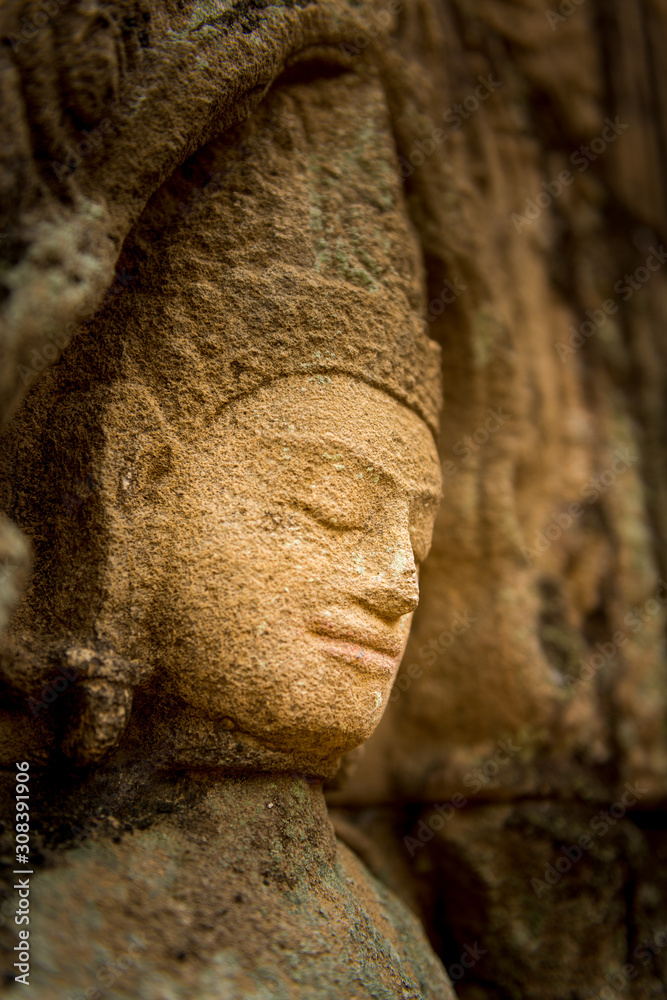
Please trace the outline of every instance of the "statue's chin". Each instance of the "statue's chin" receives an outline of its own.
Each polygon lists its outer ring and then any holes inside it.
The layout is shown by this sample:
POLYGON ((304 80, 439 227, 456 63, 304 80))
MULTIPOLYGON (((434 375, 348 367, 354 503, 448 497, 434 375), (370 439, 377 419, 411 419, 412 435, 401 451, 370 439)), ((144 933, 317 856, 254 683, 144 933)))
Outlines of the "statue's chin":
POLYGON ((281 654, 285 646, 265 647, 263 658, 235 656, 221 661, 193 655, 190 660, 198 665, 188 670, 186 661, 172 659, 155 673, 172 682, 161 690, 159 708, 151 697, 147 701, 147 711, 165 721, 162 741, 177 741, 179 746, 188 747, 188 757, 201 753, 206 757, 222 753, 227 761, 230 757, 246 766, 259 765, 268 756, 290 762, 288 767, 309 771, 311 767, 329 774, 331 763, 366 741, 377 727, 388 701, 392 681, 398 666, 398 652, 393 658, 371 650, 369 654, 356 645, 354 659, 348 649, 302 646, 293 643, 288 656, 281 654))
POLYGON ((210 769, 220 768, 226 771, 290 771, 329 779, 337 770, 342 756, 365 742, 373 733, 383 709, 368 710, 368 699, 359 698, 356 706, 329 704, 326 711, 318 711, 318 706, 301 705, 292 716, 256 718, 248 723, 243 710, 238 713, 202 711, 199 707, 181 704, 178 710, 172 701, 170 714, 159 710, 153 702, 150 723, 144 706, 138 705, 120 751, 129 764, 134 758, 157 767, 210 769), (147 755, 141 747, 151 747, 147 755))
MULTIPOLYGON (((372 734, 379 722, 387 699, 374 687, 369 691, 366 686, 359 686, 353 693, 336 691, 322 692, 317 700, 304 700, 294 703, 290 712, 268 713, 263 719, 248 717, 242 710, 238 715, 236 728, 266 746, 284 753, 293 753, 300 756, 307 754, 316 759, 333 758, 348 752, 367 740, 372 734)), ((223 725, 230 726, 226 720, 223 725)))
MULTIPOLYGON (((308 761, 321 767, 328 762, 336 763, 336 767, 341 756, 355 749, 368 740, 376 728, 377 720, 350 717, 328 726, 318 725, 319 720, 313 720, 310 728, 291 729, 262 735, 258 737, 247 734, 254 741, 270 750, 292 758, 301 762, 301 770, 308 761)), ((330 768, 326 766, 328 776, 330 768)))

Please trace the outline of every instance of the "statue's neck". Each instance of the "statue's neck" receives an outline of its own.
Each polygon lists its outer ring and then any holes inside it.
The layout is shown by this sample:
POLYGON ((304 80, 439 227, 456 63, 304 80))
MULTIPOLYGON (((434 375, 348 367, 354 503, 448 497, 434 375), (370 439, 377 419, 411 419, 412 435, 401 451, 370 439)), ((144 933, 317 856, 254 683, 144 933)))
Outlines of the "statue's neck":
POLYGON ((331 866, 335 856, 335 835, 328 817, 321 781, 303 775, 280 772, 237 772, 230 774, 220 769, 180 769, 176 771, 156 769, 147 764, 145 770, 104 768, 93 772, 83 784, 75 781, 58 791, 56 799, 45 803, 49 814, 55 809, 61 816, 68 840, 70 827, 81 834, 105 838, 150 828, 177 830, 230 864, 246 855, 252 848, 269 863, 276 851, 280 856, 280 863, 286 870, 301 863, 306 842, 312 861, 331 866))
POLYGON ((189 772, 178 780, 191 803, 184 812, 184 821, 190 831, 206 837, 209 846, 218 849, 229 864, 235 856, 246 861, 251 846, 266 858, 274 857, 281 870, 286 871, 303 863, 304 845, 308 845, 311 861, 332 865, 336 853, 335 835, 328 816, 321 782, 316 782, 300 775, 260 773, 229 776, 189 772))

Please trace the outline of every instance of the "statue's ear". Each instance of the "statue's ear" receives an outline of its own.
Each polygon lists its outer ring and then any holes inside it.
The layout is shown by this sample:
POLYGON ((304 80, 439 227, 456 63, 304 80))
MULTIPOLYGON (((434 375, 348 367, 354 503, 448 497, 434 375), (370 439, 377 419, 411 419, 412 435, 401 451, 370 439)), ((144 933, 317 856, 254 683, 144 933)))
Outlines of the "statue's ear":
POLYGON ((62 744, 63 752, 80 766, 98 763, 105 755, 117 745, 129 721, 132 705, 134 688, 139 685, 148 677, 151 670, 138 661, 125 659, 107 648, 92 644, 88 646, 73 645, 63 648, 61 652, 63 671, 75 672, 76 677, 75 708, 70 718, 62 744))

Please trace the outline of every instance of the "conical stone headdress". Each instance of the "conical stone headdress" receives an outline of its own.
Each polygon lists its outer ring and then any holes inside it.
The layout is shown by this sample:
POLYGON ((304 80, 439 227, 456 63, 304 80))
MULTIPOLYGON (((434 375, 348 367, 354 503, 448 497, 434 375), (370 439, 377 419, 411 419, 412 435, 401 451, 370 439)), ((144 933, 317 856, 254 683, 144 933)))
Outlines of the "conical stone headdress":
POLYGON ((415 411, 436 434, 440 404, 439 349, 424 331, 420 250, 408 219, 384 98, 379 84, 348 75, 317 85, 293 85, 277 90, 251 119, 184 166, 156 197, 123 256, 128 289, 112 301, 93 337, 105 340, 105 353, 118 359, 120 343, 125 376, 151 385, 168 419, 197 424, 213 418, 223 405, 274 379, 297 374, 319 379, 342 372, 383 390, 415 411))

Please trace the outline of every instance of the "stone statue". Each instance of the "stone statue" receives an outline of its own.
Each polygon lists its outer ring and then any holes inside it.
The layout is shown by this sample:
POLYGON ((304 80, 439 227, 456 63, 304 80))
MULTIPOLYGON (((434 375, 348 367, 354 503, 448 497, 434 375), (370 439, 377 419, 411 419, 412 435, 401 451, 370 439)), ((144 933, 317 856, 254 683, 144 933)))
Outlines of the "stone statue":
POLYGON ((158 192, 125 246, 121 266, 128 285, 75 338, 58 365, 42 375, 1 441, 3 467, 9 470, 5 511, 24 531, 35 549, 33 578, 2 646, 2 673, 8 696, 3 714, 5 760, 29 761, 36 858, 31 883, 31 997, 219 998, 452 997, 451 988, 417 921, 335 836, 326 812, 322 783, 335 774, 342 756, 366 740, 383 714, 417 603, 419 565, 428 552, 440 491, 440 467, 434 443, 439 411, 438 348, 424 335, 419 254, 407 218, 381 90, 376 81, 335 74, 319 82, 287 80, 241 128, 205 148, 158 192), (357 190, 351 201, 334 182, 345 169, 357 190))
POLYGON ((667 980, 665 802, 667 795, 665 349, 667 202, 665 195, 667 5, 639 0, 603 4, 523 0, 5 0, 0 6, 0 165, 0 920, 9 996, 346 996, 448 995, 417 926, 368 873, 379 877, 417 912, 461 997, 657 996, 667 980), (398 647, 398 589, 406 607, 414 582, 398 587, 405 489, 433 490, 426 451, 437 408, 436 356, 421 332, 423 319, 441 348, 447 391, 439 437, 444 489, 431 554, 420 570, 420 603, 388 708, 352 769, 350 752, 332 780, 339 756, 375 726, 388 683, 375 658, 398 647), (16 908, 30 906, 30 985, 13 985, 16 939, 16 908), (30 853, 11 837, 18 774, 29 775, 30 853), (356 856, 334 842, 321 797, 324 780, 329 819, 356 856), (31 860, 30 875, 13 875, 15 856, 31 860), (30 881, 30 900, 12 890, 16 878, 30 881), (587 839, 606 813, 601 843, 587 839))

